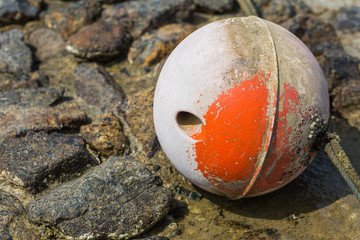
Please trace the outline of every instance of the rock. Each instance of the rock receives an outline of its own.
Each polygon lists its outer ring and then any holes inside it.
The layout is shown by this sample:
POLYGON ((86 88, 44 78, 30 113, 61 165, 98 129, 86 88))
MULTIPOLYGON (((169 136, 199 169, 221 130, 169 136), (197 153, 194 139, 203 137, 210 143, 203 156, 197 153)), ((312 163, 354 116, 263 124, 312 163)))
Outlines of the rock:
POLYGON ((37 71, 29 74, 25 74, 15 77, 11 74, 0 74, 0 93, 3 92, 19 89, 30 88, 42 87, 47 85, 48 83, 48 79, 46 75, 44 75, 41 71, 37 71))
POLYGON ((123 129, 119 120, 114 114, 110 113, 106 113, 101 116, 100 123, 98 124, 85 125, 81 126, 80 131, 82 136, 89 145, 96 150, 106 157, 110 157, 112 155, 122 155, 125 153, 129 152, 129 142, 124 133, 123 134, 123 129))
POLYGON ((191 16, 194 9, 194 5, 191 0, 144 0, 140 1, 128 1, 116 4, 111 7, 105 9, 102 13, 102 19, 114 19, 128 28, 135 40, 138 38, 144 33, 165 24, 176 22, 181 22, 191 16))
POLYGON ((94 239, 103 238, 126 239, 137 236, 152 226, 168 213, 171 197, 169 190, 161 187, 161 179, 153 175, 136 159, 132 157, 126 157, 122 158, 115 156, 111 156, 108 160, 92 169, 81 177, 51 190, 48 194, 38 197, 29 203, 27 207, 28 216, 31 222, 38 224, 45 224, 52 227, 56 227, 65 237, 70 238, 94 239))
POLYGON ((32 19, 37 17, 39 10, 39 8, 31 4, 26 0, 0 0, 0 26, 2 25, 16 23, 20 23, 25 21, 26 20, 32 19))
POLYGON ((335 26, 338 31, 340 31, 350 33, 355 33, 360 31, 360 6, 354 6, 352 7, 344 7, 339 10, 335 19, 335 26))
POLYGON ((341 46, 326 42, 319 45, 312 50, 319 63, 323 71, 328 82, 329 89, 332 89, 342 83, 342 81, 351 78, 355 78, 360 75, 360 71, 359 67, 360 60, 356 58, 351 56, 345 52, 341 46))
POLYGON ((9 106, 9 107, 0 109, 0 140, 5 137, 25 135, 28 131, 45 131, 49 132, 53 131, 57 131, 65 129, 76 129, 87 122, 87 118, 84 112, 75 107, 68 107, 64 108, 58 107, 28 107, 9 106))
POLYGON ((6 192, 0 190, 0 239, 7 240, 20 239, 35 240, 40 239, 40 235, 34 226, 30 225, 26 217, 26 212, 22 203, 15 197, 6 192))
POLYGON ((101 5, 99 1, 83 0, 60 8, 45 12, 42 17, 44 22, 47 27, 54 29, 60 32, 62 36, 66 38, 78 30, 82 27, 91 22, 96 16, 100 14, 101 10, 101 5))
POLYGON ((254 3, 259 12, 261 17, 265 18, 265 19, 273 22, 279 24, 291 18, 298 14, 307 14, 311 12, 310 8, 301 0, 255 0, 254 3))
POLYGON ((122 90, 114 81, 110 74, 101 66, 97 64, 83 63, 74 70, 76 94, 84 100, 87 104, 97 108, 100 113, 110 112, 116 108, 117 106, 121 104, 124 98, 124 94, 122 90))
POLYGON ((195 30, 195 26, 185 23, 178 24, 170 24, 162 27, 156 30, 146 33, 133 43, 129 51, 128 56, 129 61, 137 65, 144 66, 148 66, 157 63, 162 59, 169 55, 174 48, 188 35, 195 30))
POLYGON ((198 10, 211 13, 221 13, 229 11, 233 8, 234 4, 234 0, 194 0, 194 4, 195 3, 198 10))
POLYGON ((50 106, 63 97, 64 89, 62 88, 44 87, 46 88, 29 88, 23 89, 4 92, 0 93, 0 108, 4 108, 11 105, 15 105, 23 107, 36 106, 50 106))
POLYGON ((168 237, 160 236, 150 236, 152 237, 142 238, 137 238, 133 240, 169 240, 169 239, 168 237))
POLYGON ((30 48, 26 46, 23 40, 24 35, 18 29, 13 29, 0 34, 0 73, 12 73, 18 75, 24 73, 30 73, 32 64, 33 63, 32 58, 32 54, 30 48))
POLYGON ((312 50, 318 45, 327 42, 335 44, 340 44, 340 42, 335 31, 335 30, 331 24, 325 23, 317 18, 312 16, 308 15, 299 14, 294 17, 289 19, 286 21, 281 23, 281 27, 282 26, 294 34, 305 43, 310 50, 312 50))
POLYGON ((78 57, 90 59, 95 60, 108 60, 119 55, 124 51, 126 51, 130 41, 130 37, 123 26, 118 24, 116 21, 108 22, 101 20, 90 25, 86 26, 81 29, 76 33, 70 37, 67 43, 66 50, 78 57))
POLYGON ((63 176, 79 172, 85 169, 88 164, 95 165, 97 162, 87 150, 84 142, 81 137, 74 135, 66 135, 59 133, 53 133, 49 134, 42 132, 37 133, 29 131, 24 137, 16 138, 6 138, 0 145, 0 151, 2 156, 0 160, 1 181, 10 183, 22 187, 27 191, 34 193, 38 192, 44 189, 49 181, 60 180, 63 176))
POLYGON ((124 116, 125 119, 129 125, 133 133, 138 140, 143 146, 143 150, 150 159, 154 155, 159 148, 159 143, 157 139, 155 129, 153 123, 153 108, 154 88, 150 88, 145 90, 140 91, 129 98, 121 105, 120 110, 124 116))
POLYGON ((55 55, 65 48, 65 42, 60 34, 50 29, 44 28, 40 28, 32 32, 29 38, 29 41, 32 46, 36 49, 35 51, 35 55, 40 61, 44 61, 51 57, 55 55))

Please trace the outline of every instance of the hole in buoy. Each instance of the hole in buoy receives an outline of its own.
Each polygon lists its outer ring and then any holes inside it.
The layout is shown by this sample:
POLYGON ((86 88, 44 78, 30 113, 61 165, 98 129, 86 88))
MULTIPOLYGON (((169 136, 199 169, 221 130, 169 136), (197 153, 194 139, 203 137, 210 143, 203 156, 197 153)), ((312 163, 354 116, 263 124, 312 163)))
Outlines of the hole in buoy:
POLYGON ((176 118, 177 122, 180 127, 185 133, 191 137, 196 134, 200 132, 202 127, 203 123, 200 118, 199 118, 193 114, 185 111, 182 111, 178 113, 176 118))

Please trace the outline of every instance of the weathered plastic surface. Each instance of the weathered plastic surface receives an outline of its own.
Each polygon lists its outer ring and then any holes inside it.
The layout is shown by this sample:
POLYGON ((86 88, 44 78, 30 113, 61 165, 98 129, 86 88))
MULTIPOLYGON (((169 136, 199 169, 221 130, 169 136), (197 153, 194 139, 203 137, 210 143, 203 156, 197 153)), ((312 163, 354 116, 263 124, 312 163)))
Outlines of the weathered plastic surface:
POLYGON ((194 184, 208 191, 233 199, 264 194, 275 190, 290 182, 303 172, 316 153, 315 142, 326 127, 329 116, 329 100, 327 84, 322 72, 314 56, 298 38, 280 26, 256 17, 232 18, 211 23, 195 31, 179 44, 166 61, 157 83, 154 104, 154 122, 159 141, 165 153, 179 171, 194 184))

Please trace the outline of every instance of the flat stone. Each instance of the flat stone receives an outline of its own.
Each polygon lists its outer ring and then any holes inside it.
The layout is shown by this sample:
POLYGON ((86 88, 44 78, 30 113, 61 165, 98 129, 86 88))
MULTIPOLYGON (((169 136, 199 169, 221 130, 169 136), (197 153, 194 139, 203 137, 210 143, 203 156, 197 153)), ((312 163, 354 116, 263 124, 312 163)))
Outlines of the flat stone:
POLYGON ((360 75, 360 71, 359 66, 360 60, 346 53, 341 46, 326 42, 319 45, 312 50, 319 63, 323 71, 328 82, 329 89, 333 89, 335 87, 339 85, 344 81, 351 78, 356 78, 360 75))
POLYGON ((93 156, 87 151, 84 141, 80 136, 74 135, 67 135, 55 132, 50 134, 43 132, 34 133, 30 131, 24 137, 16 138, 6 138, 0 145, 1 158, 0 161, 1 181, 10 183, 22 187, 27 191, 34 193, 38 192, 46 188, 48 182, 56 180, 60 180, 63 176, 79 172, 85 169, 88 164, 95 165, 97 162, 93 156))
POLYGON ((65 42, 61 35, 61 34, 58 33, 50 29, 46 28, 39 28, 30 34, 29 41, 29 42, 35 49, 35 55, 40 61, 44 61, 51 57, 55 55, 65 48, 65 42))
POLYGON ((0 0, 0 26, 2 25, 23 22, 30 19, 36 18, 38 14, 39 10, 39 8, 31 4, 26 0, 0 0))
POLYGON ((1 109, 11 105, 15 105, 23 107, 36 106, 49 106, 51 105, 63 97, 64 89, 62 88, 44 87, 46 88, 29 88, 23 89, 4 92, 0 92, 0 103, 1 109))
POLYGON ((297 36, 301 40, 305 43, 310 50, 312 50, 317 46, 322 43, 327 42, 335 44, 340 44, 340 42, 335 31, 334 27, 330 24, 326 23, 315 17, 309 15, 299 14, 294 17, 289 19, 286 21, 281 23, 281 26, 285 28, 297 36))
POLYGON ((145 90, 140 91, 132 96, 126 100, 119 110, 121 111, 125 119, 129 125, 133 133, 138 140, 143 146, 143 150, 150 159, 154 155, 159 148, 159 143, 156 136, 155 128, 153 122, 153 108, 154 88, 150 88, 145 90))
POLYGON ((108 60, 117 56, 127 49, 131 38, 123 26, 117 23, 116 21, 108 22, 100 20, 92 24, 84 27, 70 37, 67 43, 66 50, 78 57, 90 59, 95 60, 108 60))
POLYGON ((114 110, 117 106, 121 104, 124 98, 124 94, 121 88, 116 84, 114 80, 108 72, 101 66, 95 63, 83 63, 75 68, 74 72, 75 80, 75 86, 76 94, 81 98, 89 105, 96 108, 100 113, 110 112, 114 110))
POLYGON ((129 50, 128 57, 129 61, 137 65, 143 66, 147 66, 152 65, 159 62, 164 58, 169 55, 174 48, 187 36, 196 29, 193 25, 185 23, 181 23, 179 24, 172 24, 166 25, 156 30, 153 30, 145 34, 135 41, 133 43, 129 50))
POLYGON ((221 13, 229 11, 233 8, 235 0, 194 0, 194 4, 195 3, 198 10, 211 13, 221 13))
POLYGON ((24 207, 22 203, 14 196, 4 191, 0 190, 0 239, 5 240, 22 239, 35 240, 40 239, 40 235, 34 226, 30 225, 26 217, 26 212, 24 207))
POLYGON ((125 25, 132 35, 136 39, 146 32, 165 24, 177 22, 181 22, 191 16, 194 9, 194 5, 191 0, 143 0, 139 1, 128 1, 116 4, 111 7, 105 9, 102 13, 102 19, 116 19, 119 23, 125 25))
POLYGON ((32 107, 21 107, 14 105, 0 109, 0 139, 11 136, 18 136, 23 135, 30 131, 45 131, 49 132, 54 131, 59 131, 65 129, 77 129, 82 125, 87 123, 87 118, 84 112, 75 107, 40 107, 36 106, 32 107))
POLYGON ((60 32, 62 36, 66 38, 78 30, 82 27, 91 22, 96 16, 100 14, 101 10, 101 3, 98 1, 86 0, 75 2, 61 8, 54 9, 50 11, 45 12, 42 17, 44 22, 47 27, 54 29, 60 32))
POLYGON ((85 125, 81 126, 80 131, 81 134, 84 139, 91 147, 99 152, 106 157, 113 155, 122 155, 129 152, 129 142, 123 131, 122 125, 117 117, 112 113, 106 113, 101 116, 100 123, 98 124, 85 125))
POLYGON ((11 74, 0 74, 0 93, 3 92, 19 89, 30 88, 42 87, 47 85, 48 84, 48 80, 46 75, 44 75, 41 71, 37 71, 29 74, 25 74, 15 77, 11 74))
POLYGON ((19 29, 13 29, 0 34, 0 73, 12 73, 18 75, 24 73, 30 73, 32 64, 33 63, 32 58, 32 53, 29 47, 24 44, 23 40, 24 36, 19 29))
POLYGON ((161 178, 151 174, 137 159, 130 157, 122 157, 112 156, 105 162, 95 167, 79 178, 71 181, 51 190, 45 195, 38 197, 29 203, 27 207, 28 216, 31 222, 38 224, 45 224, 52 227, 56 227, 65 237, 79 239, 95 239, 102 238, 125 239, 137 236, 152 226, 168 213, 171 197, 169 189, 161 187, 161 178))

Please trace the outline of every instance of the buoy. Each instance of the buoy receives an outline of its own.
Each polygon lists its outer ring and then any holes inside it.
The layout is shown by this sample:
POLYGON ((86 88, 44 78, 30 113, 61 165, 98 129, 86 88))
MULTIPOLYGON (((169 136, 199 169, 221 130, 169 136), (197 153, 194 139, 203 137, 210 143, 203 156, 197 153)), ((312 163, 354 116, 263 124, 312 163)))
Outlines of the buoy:
POLYGON ((329 99, 327 83, 320 67, 315 58, 306 46, 294 35, 280 26, 254 16, 225 19, 211 23, 193 32, 177 46, 165 62, 157 83, 154 101, 154 123, 160 144, 166 155, 177 169, 194 184, 210 192, 233 199, 261 195, 283 187, 302 173, 313 159, 317 151, 316 147, 320 137, 324 135, 329 122, 329 99))

